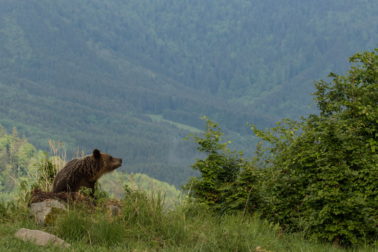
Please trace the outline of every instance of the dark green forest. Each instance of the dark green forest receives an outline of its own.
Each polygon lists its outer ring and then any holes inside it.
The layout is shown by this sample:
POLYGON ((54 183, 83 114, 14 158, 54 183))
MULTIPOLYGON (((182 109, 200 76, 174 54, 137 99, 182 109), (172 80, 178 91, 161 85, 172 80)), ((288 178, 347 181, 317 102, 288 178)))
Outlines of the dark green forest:
POLYGON ((9 132, 14 127, 39 148, 48 149, 48 138, 65 142, 69 156, 78 149, 86 151, 96 148, 124 158, 126 171, 146 173, 154 177, 177 185, 184 183, 189 176, 195 174, 189 167, 197 155, 193 144, 182 139, 190 133, 197 133, 204 123, 199 119, 203 114, 220 123, 226 135, 235 141, 233 147, 251 153, 257 140, 252 135, 246 123, 253 123, 260 128, 272 127, 273 123, 283 117, 296 118, 317 111, 310 94, 315 91, 312 83, 332 71, 341 73, 346 70, 348 57, 358 51, 370 50, 377 46, 378 36, 377 17, 378 2, 374 0, 301 1, 297 0, 268 1, 224 0, 216 1, 130 0, 126 1, 112 0, 105 1, 93 0, 76 1, 70 0, 0 0, 0 122, 9 132))

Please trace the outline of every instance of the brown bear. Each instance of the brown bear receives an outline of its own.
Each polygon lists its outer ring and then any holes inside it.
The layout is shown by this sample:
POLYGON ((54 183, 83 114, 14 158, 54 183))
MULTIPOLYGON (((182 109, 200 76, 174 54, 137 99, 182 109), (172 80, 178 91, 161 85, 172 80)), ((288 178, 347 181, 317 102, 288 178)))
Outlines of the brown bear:
POLYGON ((58 172, 54 180, 53 185, 53 193, 66 192, 76 192, 82 187, 86 187, 92 189, 91 195, 93 196, 95 188, 95 184, 100 177, 104 174, 112 171, 118 168, 122 165, 122 159, 118 158, 115 158, 108 154, 102 153, 97 149, 95 149, 92 154, 79 159, 74 159, 68 162, 63 169, 58 172))

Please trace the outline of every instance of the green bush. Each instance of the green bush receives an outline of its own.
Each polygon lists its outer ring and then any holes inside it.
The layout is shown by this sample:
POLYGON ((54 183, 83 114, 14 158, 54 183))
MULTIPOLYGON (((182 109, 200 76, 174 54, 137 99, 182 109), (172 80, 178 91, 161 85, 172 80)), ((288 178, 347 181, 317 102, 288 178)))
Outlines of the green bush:
POLYGON ((269 143, 267 152, 261 152, 260 159, 266 161, 265 178, 261 191, 264 204, 260 210, 267 219, 279 223, 288 231, 296 231, 303 230, 309 238, 347 246, 373 242, 377 239, 378 231, 378 90, 378 56, 377 51, 357 54, 351 58, 351 62, 357 63, 346 76, 331 74, 332 82, 328 83, 323 81, 317 83, 316 99, 320 110, 320 115, 311 115, 300 122, 285 121, 272 130, 264 132, 254 128, 254 133, 269 143))
POLYGON ((284 120, 276 127, 266 131, 259 130, 253 126, 254 133, 268 144, 258 144, 256 158, 251 163, 244 160, 241 153, 229 151, 227 143, 221 143, 222 132, 217 124, 207 119, 207 126, 202 136, 194 138, 199 151, 206 154, 205 158, 197 160, 192 167, 200 172, 201 176, 192 178, 185 187, 196 201, 206 205, 217 213, 224 214, 242 210, 244 214, 258 211, 267 220, 280 225, 287 232, 304 232, 307 238, 328 242, 344 246, 351 246, 374 242, 378 235, 378 75, 378 49, 373 52, 367 52, 355 55, 350 59, 355 64, 345 77, 331 73, 332 82, 319 81, 316 85, 316 98, 320 111, 320 115, 310 115, 300 121, 284 120))
POLYGON ((206 121, 206 129, 201 136, 195 136, 194 140, 198 145, 197 149, 205 154, 205 158, 197 160, 192 166, 192 168, 199 171, 201 175, 200 177, 193 177, 183 188, 188 191, 189 195, 198 201, 207 205, 213 210, 221 214, 232 212, 236 210, 252 211, 258 204, 257 184, 258 172, 254 167, 243 158, 243 153, 232 151, 227 147, 229 142, 221 143, 223 133, 217 124, 206 118, 204 118, 206 121))

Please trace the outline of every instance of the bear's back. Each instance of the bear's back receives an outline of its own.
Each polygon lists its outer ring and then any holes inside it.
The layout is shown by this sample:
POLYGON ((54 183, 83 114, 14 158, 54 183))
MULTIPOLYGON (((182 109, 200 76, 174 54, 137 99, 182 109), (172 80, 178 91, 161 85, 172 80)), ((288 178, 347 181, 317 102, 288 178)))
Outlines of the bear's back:
POLYGON ((80 186, 81 180, 89 180, 93 173, 94 174, 97 167, 93 165, 89 157, 87 157, 80 159, 74 159, 70 161, 65 165, 63 169, 58 172, 54 180, 53 185, 53 192, 71 191, 74 192, 78 190, 80 186))

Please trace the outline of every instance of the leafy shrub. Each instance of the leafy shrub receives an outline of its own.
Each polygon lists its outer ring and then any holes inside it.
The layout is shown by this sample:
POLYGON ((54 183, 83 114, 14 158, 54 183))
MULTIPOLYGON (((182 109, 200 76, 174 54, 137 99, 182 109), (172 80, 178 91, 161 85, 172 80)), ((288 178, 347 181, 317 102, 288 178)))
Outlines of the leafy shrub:
POLYGON ((304 230, 308 237, 319 240, 331 242, 347 246, 376 240, 378 233, 378 153, 378 56, 377 51, 357 54, 351 58, 351 62, 357 63, 346 76, 330 75, 333 81, 329 83, 322 81, 317 83, 316 99, 320 110, 320 115, 311 115, 300 122, 286 121, 269 131, 264 132, 254 128, 254 133, 269 143, 267 152, 259 158, 266 160, 266 179, 262 188, 264 204, 261 209, 262 215, 272 221, 280 223, 286 230, 293 231, 304 230))
POLYGON ((365 242, 370 243, 377 239, 378 233, 378 118, 378 49, 374 52, 367 52, 351 57, 351 62, 356 63, 345 77, 331 73, 332 82, 319 81, 316 85, 316 98, 320 111, 320 115, 311 115, 298 122, 285 119, 274 128, 264 131, 252 127, 255 134, 268 144, 259 144, 253 164, 244 160, 241 153, 231 152, 227 147, 227 143, 220 143, 223 134, 217 124, 208 120, 206 129, 202 137, 194 137, 199 151, 206 153, 206 158, 195 161, 193 168, 200 171, 201 176, 192 179, 185 187, 193 198, 219 213, 224 213, 242 209, 244 213, 257 210, 269 221, 280 224, 286 231, 293 232, 304 231, 306 237, 316 240, 326 241, 345 246, 357 245, 365 242), (255 166, 260 166, 265 169, 256 169, 255 166))
POLYGON ((223 133, 217 124, 206 118, 204 118, 206 121, 206 129, 202 136, 195 136, 194 139, 198 146, 198 150, 206 154, 206 158, 198 160, 192 165, 193 169, 200 171, 201 177, 194 177, 183 187, 188 191, 190 196, 194 198, 199 202, 205 203, 214 210, 220 213, 225 213, 241 209, 250 211, 256 207, 258 200, 256 182, 257 182, 258 172, 253 166, 243 159, 241 152, 233 152, 227 146, 229 142, 221 143, 223 133))

